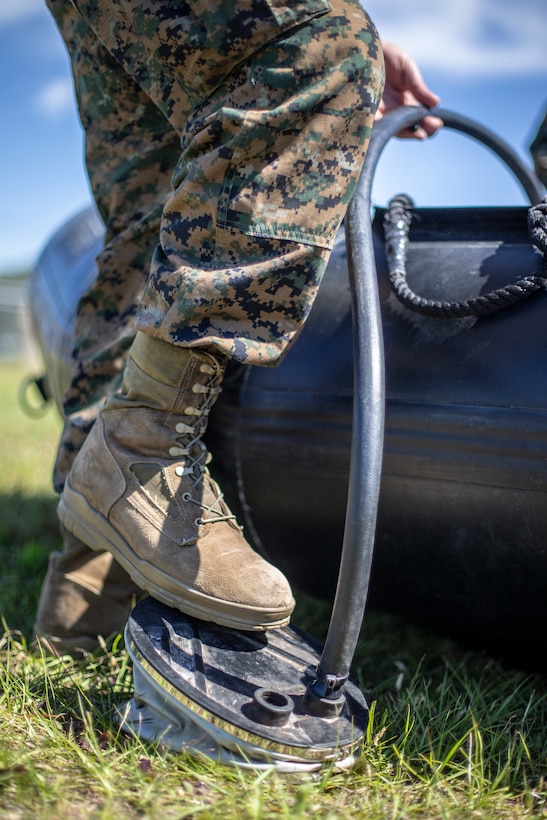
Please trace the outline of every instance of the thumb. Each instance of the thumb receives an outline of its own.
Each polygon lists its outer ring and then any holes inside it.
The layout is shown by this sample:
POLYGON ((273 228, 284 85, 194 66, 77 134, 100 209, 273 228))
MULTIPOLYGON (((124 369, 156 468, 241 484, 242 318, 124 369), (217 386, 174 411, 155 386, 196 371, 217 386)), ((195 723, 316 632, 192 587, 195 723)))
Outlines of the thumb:
POLYGON ((428 107, 435 107, 440 101, 439 96, 432 92, 426 84, 417 63, 397 44, 389 42, 383 44, 386 75, 386 85, 402 93, 409 92, 419 102, 428 107))
POLYGON ((421 73, 417 65, 413 60, 409 58, 405 67, 406 90, 410 91, 419 102, 429 108, 435 107, 440 101, 440 97, 429 89, 423 78, 421 73))
POLYGON ((410 89, 418 101, 428 108, 432 108, 438 105, 440 101, 440 97, 431 91, 420 76, 419 80, 412 85, 410 89))

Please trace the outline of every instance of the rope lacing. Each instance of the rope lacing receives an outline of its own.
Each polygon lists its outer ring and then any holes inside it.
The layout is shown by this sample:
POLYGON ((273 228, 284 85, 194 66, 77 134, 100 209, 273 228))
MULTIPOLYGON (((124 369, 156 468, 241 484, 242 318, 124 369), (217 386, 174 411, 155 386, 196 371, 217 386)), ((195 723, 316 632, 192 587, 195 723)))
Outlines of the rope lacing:
MULTIPOLYGON (((175 444, 169 448, 169 455, 175 458, 184 458, 184 463, 176 466, 174 472, 178 477, 189 476, 195 489, 203 479, 204 475, 208 474, 207 465, 211 460, 211 456, 201 438, 206 430, 209 412, 221 389, 216 385, 218 374, 217 368, 203 362, 200 366, 201 372, 211 376, 209 384, 195 383, 192 387, 192 392, 203 398, 198 407, 191 405, 185 408, 184 414, 190 418, 188 423, 180 421, 175 424, 175 444)), ((195 519, 196 525, 231 520, 235 520, 235 516, 230 512, 223 502, 223 494, 216 482, 210 480, 210 486, 215 497, 213 504, 207 505, 187 491, 181 496, 185 502, 194 504, 210 516, 195 519)))
POLYGON ((487 315, 520 302, 535 293, 547 287, 547 198, 542 202, 531 207, 528 211, 528 228, 531 241, 543 255, 542 262, 542 272, 525 276, 513 283, 468 300, 452 302, 427 299, 415 293, 408 285, 406 264, 409 238, 409 231, 413 216, 414 204, 411 198, 403 193, 391 199, 384 217, 385 248, 390 284, 397 297, 407 308, 424 315, 439 318, 458 318, 487 315))

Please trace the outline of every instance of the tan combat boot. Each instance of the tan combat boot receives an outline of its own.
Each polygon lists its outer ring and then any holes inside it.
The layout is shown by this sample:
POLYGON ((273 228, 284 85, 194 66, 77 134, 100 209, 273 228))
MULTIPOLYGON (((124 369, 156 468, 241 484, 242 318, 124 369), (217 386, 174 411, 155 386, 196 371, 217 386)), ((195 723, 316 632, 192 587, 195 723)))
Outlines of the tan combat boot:
POLYGON ((109 550, 137 585, 161 601, 195 617, 242 630, 262 630, 287 624, 295 604, 288 582, 281 573, 252 550, 206 466, 210 457, 201 439, 207 425, 207 415, 220 390, 225 361, 204 351, 176 347, 139 332, 131 349, 121 392, 110 399, 95 423, 69 474, 59 506, 59 516, 64 526, 94 550, 109 550))
POLYGON ((34 630, 37 641, 48 654, 77 656, 94 651, 99 645, 99 635, 106 640, 123 631, 128 615, 138 599, 143 594, 108 552, 93 552, 84 544, 61 527, 63 538, 63 550, 50 553, 48 571, 41 590, 34 630))

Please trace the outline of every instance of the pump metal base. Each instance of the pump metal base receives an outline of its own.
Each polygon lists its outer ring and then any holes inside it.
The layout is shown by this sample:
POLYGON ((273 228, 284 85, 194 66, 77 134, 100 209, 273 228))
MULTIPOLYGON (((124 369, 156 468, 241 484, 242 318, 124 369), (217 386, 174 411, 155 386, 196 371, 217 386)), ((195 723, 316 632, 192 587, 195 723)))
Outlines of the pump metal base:
POLYGON ((368 720, 367 705, 359 689, 350 682, 344 685, 345 703, 338 715, 322 717, 307 713, 305 703, 306 687, 313 681, 320 656, 318 646, 309 636, 291 626, 262 633, 237 631, 194 619, 164 605, 150 597, 139 603, 131 613, 125 632, 126 644, 134 666, 134 696, 119 712, 122 729, 149 741, 161 742, 173 750, 206 755, 220 762, 250 768, 275 768, 284 772, 314 772, 326 764, 344 770, 355 763, 368 720))

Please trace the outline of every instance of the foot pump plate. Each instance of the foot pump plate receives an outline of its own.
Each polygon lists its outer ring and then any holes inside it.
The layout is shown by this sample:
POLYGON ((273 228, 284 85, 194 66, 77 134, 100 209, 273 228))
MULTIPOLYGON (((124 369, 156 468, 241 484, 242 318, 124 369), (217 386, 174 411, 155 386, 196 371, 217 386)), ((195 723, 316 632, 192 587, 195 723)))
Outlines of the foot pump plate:
POLYGON ((202 753, 226 763, 254 768, 274 767, 286 771, 316 771, 327 763, 339 769, 350 767, 355 761, 368 721, 367 705, 361 691, 351 682, 344 684, 345 702, 339 714, 327 718, 306 712, 304 697, 307 685, 313 681, 320 656, 320 648, 310 636, 293 626, 261 632, 244 632, 226 628, 187 616, 149 597, 138 604, 130 615, 125 634, 127 647, 133 663, 134 695, 131 701, 119 710, 122 728, 147 740, 159 741, 179 751, 202 753))

